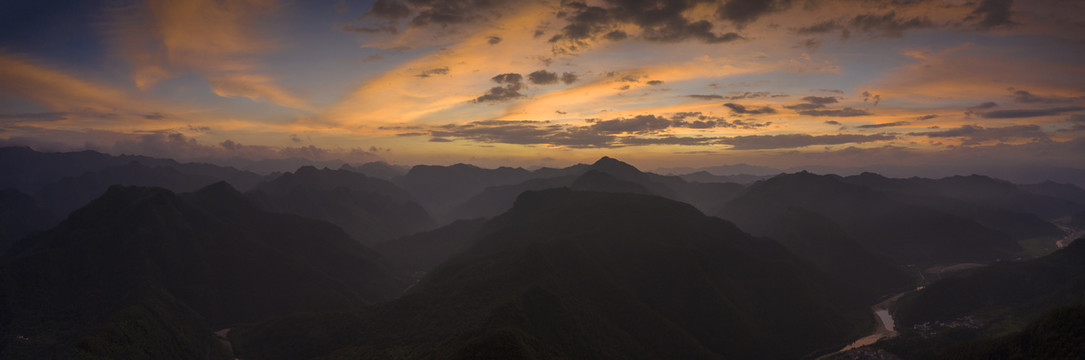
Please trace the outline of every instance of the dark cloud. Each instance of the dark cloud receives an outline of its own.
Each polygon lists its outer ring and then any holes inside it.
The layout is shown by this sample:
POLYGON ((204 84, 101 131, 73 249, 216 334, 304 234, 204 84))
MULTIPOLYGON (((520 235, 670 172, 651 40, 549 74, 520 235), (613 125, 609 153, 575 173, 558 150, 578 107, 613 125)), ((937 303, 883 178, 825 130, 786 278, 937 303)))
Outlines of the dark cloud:
POLYGON ((785 106, 784 107, 789 109, 802 111, 803 110, 810 110, 824 108, 828 104, 838 103, 838 98, 834 96, 807 96, 801 99, 806 102, 804 103, 785 106))
POLYGON ((899 18, 894 10, 892 10, 884 14, 861 14, 848 19, 832 19, 793 29, 794 32, 800 35, 819 35, 837 32, 840 31, 842 39, 847 39, 853 31, 864 33, 871 37, 886 37, 897 38, 902 37, 906 30, 932 28, 939 26, 926 16, 907 18, 899 18))
POLYGON ((141 115, 144 119, 153 120, 161 120, 166 118, 167 117, 163 114, 158 112, 153 112, 155 113, 150 113, 141 115))
POLYGON ((767 97, 776 97, 785 96, 787 95, 778 94, 774 95, 768 92, 745 92, 737 95, 733 95, 726 98, 729 100, 734 100, 749 99, 767 97))
MULTIPOLYGON (((771 122, 764 123, 740 120, 728 121, 721 117, 707 115, 700 112, 680 112, 670 116, 642 115, 604 120, 591 119, 586 126, 576 126, 552 124, 546 121, 518 120, 494 120, 476 121, 465 124, 449 124, 432 127, 422 132, 401 128, 408 131, 398 136, 416 136, 425 135, 446 140, 463 139, 487 143, 502 143, 526 145, 540 144, 581 148, 602 148, 640 144, 660 143, 685 144, 705 143, 707 138, 700 140, 632 140, 646 135, 650 139, 681 138, 666 134, 666 130, 672 128, 700 129, 723 128, 755 129, 770 126, 771 122)), ((386 127, 384 129, 395 130, 400 128, 386 127)))
POLYGON ((732 21, 737 27, 741 27, 748 23, 755 21, 762 16, 770 13, 787 9, 791 4, 791 0, 730 0, 718 7, 716 14, 719 19, 732 21))
POLYGON ((654 115, 640 115, 630 118, 620 118, 608 120, 593 120, 589 128, 600 133, 609 134, 619 134, 623 133, 636 134, 643 134, 656 133, 671 126, 672 122, 666 118, 654 115))
POLYGON ((662 137, 625 137, 621 138, 621 143, 624 145, 634 146, 653 145, 668 145, 699 146, 711 145, 719 139, 715 137, 688 137, 664 136, 662 137))
POLYGON ((720 139, 718 143, 732 145, 733 150, 755 150, 774 149, 797 148, 816 145, 833 145, 849 143, 861 143, 892 140, 896 139, 894 135, 880 134, 872 134, 868 135, 860 134, 813 135, 803 134, 784 134, 782 135, 759 135, 739 136, 720 139))
POLYGON ((1011 20, 1013 0, 982 0, 966 20, 971 20, 980 19, 975 25, 981 29, 989 29, 1002 26, 1011 27, 1017 24, 1011 20))
POLYGON ((414 76, 422 78, 426 78, 430 77, 434 75, 445 75, 449 74, 449 69, 447 66, 440 68, 436 68, 425 70, 414 76))
POLYGON ((927 120, 933 119, 938 117, 938 115, 932 114, 927 114, 929 115, 925 115, 917 117, 916 120, 922 121, 927 120))
POLYGON ((751 121, 737 120, 727 121, 722 117, 706 115, 700 112, 682 112, 672 115, 672 126, 683 128, 699 129, 716 128, 729 128, 752 129, 760 128, 768 126, 772 124, 771 122, 760 123, 751 121))
POLYGON ((407 5, 397 0, 376 0, 372 7, 365 15, 372 15, 381 18, 391 20, 398 20, 409 16, 411 12, 407 5))
POLYGON ((499 101, 505 101, 526 96, 519 92, 523 87, 523 76, 516 73, 506 73, 494 76, 491 80, 496 83, 504 85, 502 86, 493 87, 484 94, 473 100, 473 102, 477 103, 499 101))
POLYGON ((427 140, 430 142, 452 142, 454 141, 449 139, 438 137, 434 137, 427 140))
POLYGON ((909 135, 916 136, 924 136, 932 138, 963 137, 963 145, 973 145, 988 141, 1004 141, 1016 138, 1026 138, 1038 141, 1046 141, 1050 140, 1049 136, 1041 130, 1039 126, 1035 125, 1020 125, 997 128, 986 128, 979 126, 965 125, 957 128, 939 131, 927 132, 919 132, 909 133, 909 135))
POLYGON ((508 84, 510 85, 515 84, 519 84, 523 81, 523 76, 517 73, 504 73, 506 74, 501 74, 494 76, 491 80, 499 84, 508 84))
POLYGON ((891 127, 896 127, 900 126, 909 125, 909 122, 901 121, 897 121, 899 122, 894 122, 874 124, 869 124, 857 126, 857 128, 866 129, 873 129, 891 127))
POLYGON ((833 125, 843 125, 839 122, 834 120, 828 120, 823 122, 826 124, 833 125))
POLYGON ((192 132, 208 134, 212 133, 212 129, 208 126, 199 126, 187 125, 187 129, 192 132))
POLYGON ((604 35, 604 39, 606 39, 612 41, 619 41, 628 38, 628 34, 626 32, 619 30, 614 30, 604 35))
POLYGON ((646 84, 650 86, 655 86, 660 85, 664 83, 662 80, 651 80, 646 82, 646 84))
POLYGON ((829 20, 826 21, 795 29, 798 34, 809 35, 815 35, 828 33, 833 32, 845 29, 842 25, 838 24, 836 20, 829 20))
POLYGON ((841 90, 837 89, 817 89, 815 90, 819 92, 830 93, 841 94, 841 95, 845 94, 845 92, 841 90))
POLYGON ((753 115, 762 114, 773 114, 777 112, 776 110, 768 106, 757 108, 747 108, 743 105, 732 103, 727 103, 722 106, 728 107, 733 113, 740 114, 749 114, 753 115))
MULTIPOLYGON (((639 39, 657 42, 677 42, 689 40, 698 40, 709 43, 723 43, 743 39, 741 35, 733 32, 716 33, 714 24, 707 20, 693 21, 683 15, 705 1, 693 0, 661 1, 661 2, 637 0, 607 0, 604 6, 591 6, 579 1, 563 1, 558 17, 565 20, 566 24, 559 33, 550 39, 550 43, 556 43, 555 52, 573 52, 588 45, 587 41, 599 37, 613 41, 621 40, 631 36, 621 28, 627 25, 631 25, 639 29, 639 39)), ((765 1, 741 0, 732 5, 734 11, 719 13, 720 18, 734 15, 735 20, 751 20, 765 12, 742 6, 745 3, 756 3, 765 1)))
POLYGON ((1081 106, 1072 106, 1068 107, 1060 107, 1044 109, 1016 109, 992 111, 980 113, 977 113, 984 118, 1000 119, 1013 118, 1020 118, 1037 117, 1057 115, 1064 113, 1080 111, 1085 110, 1085 107, 1081 106))
POLYGON ((880 94, 873 94, 868 91, 863 91, 862 95, 864 96, 864 100, 863 101, 865 102, 873 100, 873 106, 877 106, 881 99, 881 98, 880 94))
POLYGON ((1070 98, 1054 96, 1039 96, 1023 90, 1018 90, 1013 93, 1014 99, 1015 101, 1023 103, 1040 103, 1044 104, 1065 103, 1078 101, 1081 98, 1070 98))
POLYGON ((692 95, 685 95, 685 97, 687 97, 700 100, 719 100, 725 98, 721 95, 713 94, 694 94, 692 95))
POLYGON ((561 77, 561 80, 564 84, 568 85, 573 83, 577 81, 578 77, 575 73, 571 72, 564 72, 561 77))
POLYGON ((20 120, 43 121, 50 121, 65 120, 68 113, 60 112, 38 112, 36 113, 26 113, 4 114, 0 114, 0 120, 20 120))
POLYGON ((501 37, 495 36, 488 36, 487 39, 488 44, 493 45, 495 45, 499 43, 503 40, 501 37))
POLYGON ((434 24, 444 26, 463 23, 477 18, 482 14, 488 14, 487 10, 503 5, 506 1, 496 0, 408 0, 408 2, 417 13, 411 21, 411 25, 422 26, 434 24))
POLYGON ((302 142, 302 140, 295 134, 291 134, 290 136, 290 140, 293 142, 302 142))
POLYGON ((998 104, 994 102, 986 102, 967 108, 970 110, 983 110, 992 108, 998 106, 998 104))
POLYGON ((529 81, 533 84, 540 85, 546 85, 558 83, 559 79, 558 74, 553 72, 549 72, 545 70, 539 70, 529 74, 528 77, 529 81))
POLYGON ((914 17, 909 19, 897 18, 895 11, 890 11, 882 15, 870 14, 864 14, 858 15, 851 19, 849 23, 851 29, 864 32, 873 36, 877 35, 888 37, 898 38, 903 36, 904 31, 914 29, 935 28, 935 24, 928 17, 914 17))
POLYGON ((799 114, 809 116, 820 116, 843 117, 848 117, 873 115, 865 110, 846 107, 842 109, 828 110, 804 110, 798 111, 799 114))

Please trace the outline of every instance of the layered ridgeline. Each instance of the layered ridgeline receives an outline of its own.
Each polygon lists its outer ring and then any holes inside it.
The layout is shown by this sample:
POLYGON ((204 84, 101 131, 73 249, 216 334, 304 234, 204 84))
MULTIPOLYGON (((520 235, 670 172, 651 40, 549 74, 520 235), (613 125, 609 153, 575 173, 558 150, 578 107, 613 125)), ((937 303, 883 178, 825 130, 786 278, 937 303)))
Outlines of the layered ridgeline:
MULTIPOLYGON (((1078 239, 1065 248, 1047 256, 1023 262, 1001 262, 982 268, 962 271, 934 283, 920 291, 903 296, 892 310, 901 336, 896 339, 875 345, 907 359, 948 358, 983 358, 970 355, 973 351, 982 354, 1007 352, 991 358, 1013 358, 1008 356, 1015 352, 1041 354, 1043 350, 1051 354, 1065 349, 1045 348, 1040 343, 1048 342, 1046 346, 1058 346, 1069 337, 1081 339, 1084 333, 1059 334, 1044 326, 1065 326, 1080 332, 1084 323, 1080 308, 1085 302, 1085 241, 1078 239), (1042 319, 1045 313, 1064 306, 1074 306, 1077 310, 1062 311, 1068 316, 1077 316, 1069 323, 1057 325, 1058 319, 1042 319), (1000 340, 1020 341, 1016 343, 993 344, 990 340, 967 341, 988 338, 1008 334, 1000 340), (1025 347, 1014 348, 1017 344, 1025 347)), ((1081 349, 1081 342, 1073 345, 1081 349)))
POLYGON ((707 209, 737 194, 744 186, 734 183, 710 183, 688 182, 677 176, 665 176, 643 172, 628 164, 609 157, 604 157, 590 165, 580 164, 561 169, 543 168, 530 173, 519 175, 530 179, 510 184, 489 186, 466 198, 449 210, 446 216, 455 219, 467 219, 479 217, 493 217, 509 209, 518 195, 526 191, 563 187, 581 190, 651 194, 691 204, 703 210, 707 209))
POLYGON ((999 259, 1017 258, 1023 250, 1013 237, 1003 232, 983 225, 971 218, 952 214, 939 209, 906 202, 889 193, 851 182, 836 175, 819 175, 801 172, 792 174, 783 174, 751 185, 743 193, 716 209, 713 214, 732 221, 745 230, 758 235, 778 235, 781 219, 796 210, 815 214, 832 221, 860 246, 878 256, 887 257, 898 265, 921 264, 953 264, 965 262, 987 263, 999 259))
POLYGON ((347 358, 753 358, 797 358, 844 343, 870 328, 871 320, 866 303, 845 287, 794 256, 773 241, 750 236, 724 220, 705 216, 690 205, 652 196, 557 189, 522 194, 510 211, 483 224, 469 248, 432 271, 407 294, 394 301, 353 312, 297 317, 235 329, 229 334, 239 357, 250 359, 347 358))
POLYGON ((214 330, 296 313, 345 309, 392 298, 406 286, 375 253, 349 238, 340 228, 322 221, 262 211, 226 183, 218 183, 192 193, 178 195, 161 188, 112 186, 104 195, 69 216, 55 228, 20 241, 0 263, 0 358, 148 358, 163 359, 230 358, 229 352, 211 335, 214 330))
POLYGON ((39 206, 33 197, 18 190, 10 189, 0 189, 0 255, 14 242, 35 231, 43 230, 53 226, 59 221, 52 212, 39 206))
POLYGON ((270 181, 261 184, 246 195, 268 210, 295 214, 311 218, 328 221, 341 227, 357 241, 369 245, 425 230, 433 229, 436 225, 427 211, 415 202, 411 194, 388 181, 347 170, 318 169, 306 166, 292 173, 285 173, 270 181))

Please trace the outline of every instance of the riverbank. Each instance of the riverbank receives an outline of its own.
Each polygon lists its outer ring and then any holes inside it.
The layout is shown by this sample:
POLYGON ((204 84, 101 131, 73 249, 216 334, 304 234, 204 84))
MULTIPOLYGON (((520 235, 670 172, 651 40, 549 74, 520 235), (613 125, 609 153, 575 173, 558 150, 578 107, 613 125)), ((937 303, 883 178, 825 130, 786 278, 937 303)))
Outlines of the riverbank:
POLYGON ((898 334, 895 328, 895 322, 888 309, 902 296, 914 290, 910 290, 895 295, 879 303, 872 306, 871 309, 877 319, 878 322, 873 333, 857 340, 837 351, 818 357, 817 360, 823 360, 828 359, 835 355, 857 348, 875 343, 880 340, 894 337, 898 334))

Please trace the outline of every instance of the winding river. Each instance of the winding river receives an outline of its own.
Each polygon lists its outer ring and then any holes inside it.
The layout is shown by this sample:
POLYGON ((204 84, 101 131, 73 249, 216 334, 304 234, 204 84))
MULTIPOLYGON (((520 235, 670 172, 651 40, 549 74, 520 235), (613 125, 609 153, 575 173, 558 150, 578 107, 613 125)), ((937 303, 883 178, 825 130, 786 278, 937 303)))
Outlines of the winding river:
POLYGON ((872 344, 880 340, 894 337, 898 334, 895 328, 894 320, 889 312, 890 306, 898 299, 902 296, 913 291, 911 290, 893 296, 875 305, 871 308, 878 321, 878 324, 873 333, 857 340, 835 352, 824 355, 817 358, 819 360, 853 349, 872 344))

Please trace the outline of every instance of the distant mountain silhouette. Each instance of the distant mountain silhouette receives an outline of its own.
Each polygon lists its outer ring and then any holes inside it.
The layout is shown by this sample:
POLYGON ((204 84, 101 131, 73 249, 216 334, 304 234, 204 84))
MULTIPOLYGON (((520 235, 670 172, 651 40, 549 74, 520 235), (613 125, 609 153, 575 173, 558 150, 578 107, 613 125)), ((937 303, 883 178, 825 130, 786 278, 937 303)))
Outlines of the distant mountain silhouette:
POLYGON ((997 230, 1018 240, 1046 237, 1061 237, 1064 231, 1039 217, 1060 218, 1085 207, 1069 201, 1029 193, 1008 182, 977 175, 952 177, 940 179, 891 179, 874 173, 864 173, 860 175, 844 178, 847 182, 864 186, 880 191, 898 201, 932 209, 936 209, 955 215, 970 218, 987 227, 997 230))
POLYGON ((679 177, 688 182, 713 183, 726 183, 749 184, 757 181, 766 179, 771 177, 773 175, 716 175, 703 171, 696 172, 679 175, 679 177))
POLYGON ((65 216, 72 211, 85 205, 94 199, 100 196, 112 185, 157 186, 177 192, 190 192, 222 180, 211 176, 186 174, 172 167, 150 167, 134 161, 124 165, 107 167, 97 171, 88 172, 74 177, 65 177, 57 181, 44 186, 34 195, 41 204, 55 213, 65 216))
POLYGON ((409 170, 409 167, 391 165, 385 162, 384 161, 367 163, 357 166, 352 166, 348 164, 341 165, 340 169, 362 173, 368 176, 390 181, 397 177, 406 175, 409 170))
POLYGON ((661 173, 680 175, 681 174, 689 174, 699 172, 703 172, 718 176, 733 176, 737 175, 758 176, 773 176, 784 172, 783 170, 767 167, 741 163, 739 164, 724 165, 696 168, 683 167, 669 168, 661 168, 657 170, 661 173))
POLYGON ((495 216, 509 209, 518 195, 524 191, 539 190, 561 187, 570 187, 575 189, 611 192, 625 192, 656 195, 689 203, 701 209, 707 209, 737 194, 744 187, 733 183, 689 183, 676 176, 664 176, 641 172, 633 166, 615 159, 604 156, 591 165, 578 164, 564 169, 541 169, 531 173, 537 178, 515 184, 489 187, 455 207, 447 215, 452 218, 470 218, 495 216))
POLYGON ((946 177, 941 179, 924 179, 920 178, 900 179, 891 179, 871 173, 865 173, 860 175, 844 178, 848 181, 876 189, 900 194, 902 199, 911 199, 918 202, 924 201, 933 202, 933 206, 942 206, 945 202, 935 198, 943 198, 953 199, 981 206, 998 208, 1021 213, 1029 213, 1047 219, 1059 218, 1080 210, 1085 209, 1085 205, 1075 203, 1070 200, 1039 195, 1026 191, 1009 182, 979 175, 946 177))
POLYGON ((734 222, 744 229, 758 235, 766 235, 771 229, 773 221, 792 208, 807 210, 832 220, 861 245, 877 254, 893 259, 897 264, 934 263, 985 262, 1015 257, 1022 249, 1010 236, 988 228, 971 219, 903 202, 871 188, 851 183, 838 176, 828 175, 823 176, 803 172, 791 174, 784 174, 751 185, 742 194, 718 208, 713 214, 734 222))
POLYGON ((1085 205, 1085 190, 1073 184, 1069 184, 1057 183, 1049 180, 1041 183, 1032 184, 1016 185, 1020 189, 1037 195, 1046 196, 1052 198, 1066 200, 1074 202, 1078 204, 1085 205))
POLYGON ((318 169, 311 167, 301 167, 296 172, 283 174, 271 181, 262 184, 247 195, 268 210, 295 214, 327 221, 340 226, 356 240, 369 245, 420 231, 431 229, 437 225, 424 208, 417 204, 411 194, 388 181, 345 170, 318 169))
MULTIPOLYGON (((197 163, 180 163, 171 159, 165 159, 128 155, 115 156, 88 150, 78 152, 52 153, 38 152, 26 147, 8 147, 0 149, 0 188, 14 188, 29 194, 34 194, 41 190, 43 186, 54 183, 66 177, 79 177, 87 173, 95 173, 111 167, 123 167, 135 162, 150 168, 172 168, 185 175, 212 178, 222 181, 226 181, 235 187, 244 190, 249 189, 262 181, 263 176, 257 174, 228 167, 197 163)), ((162 186, 157 184, 139 184, 122 181, 117 184, 162 186)))
POLYGON ((522 182, 532 178, 531 172, 522 168, 511 168, 505 167, 494 169, 483 169, 469 164, 457 164, 450 166, 416 165, 405 176, 397 178, 393 181, 410 192, 429 210, 443 220, 450 220, 460 218, 456 217, 449 218, 443 217, 450 209, 490 186, 510 185, 522 182))
POLYGON ((565 189, 523 193, 510 211, 487 222, 473 246, 432 271, 406 295, 395 301, 349 313, 308 316, 234 329, 230 337, 242 358, 289 359, 327 356, 364 359, 401 358, 799 358, 816 350, 838 345, 866 330, 871 320, 866 303, 774 242, 749 236, 728 222, 705 216, 690 205, 651 196, 620 193, 577 192, 565 189))
POLYGON ((0 193, 0 254, 4 253, 8 247, 16 241, 35 231, 46 230, 60 221, 52 212, 37 205, 33 197, 29 195, 14 189, 2 189, 0 193))
POLYGON ((210 333, 221 328, 303 312, 340 310, 395 297, 405 285, 374 252, 353 241, 335 225, 290 215, 264 212, 222 181, 193 193, 178 195, 161 188, 112 186, 104 195, 69 216, 55 228, 20 241, 0 262, 0 337, 0 358, 133 358, 184 359, 228 356, 210 333))

